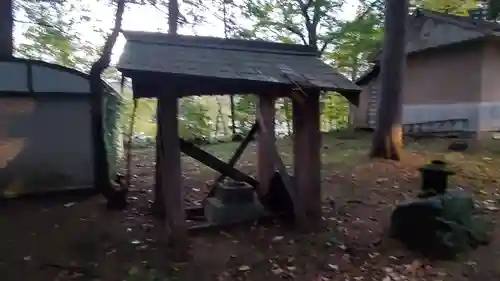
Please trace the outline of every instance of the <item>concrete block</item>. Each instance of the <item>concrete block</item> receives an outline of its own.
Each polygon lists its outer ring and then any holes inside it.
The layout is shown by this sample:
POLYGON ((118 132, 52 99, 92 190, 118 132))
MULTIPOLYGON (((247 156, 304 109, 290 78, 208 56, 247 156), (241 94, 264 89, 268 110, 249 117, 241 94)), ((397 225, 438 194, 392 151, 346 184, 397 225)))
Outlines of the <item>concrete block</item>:
POLYGON ((209 222, 216 223, 227 223, 240 221, 257 219, 265 214, 264 208, 258 201, 254 196, 253 202, 248 203, 234 204, 236 203, 226 204, 219 199, 215 197, 209 197, 206 202, 204 212, 205 210, 205 216, 209 222))

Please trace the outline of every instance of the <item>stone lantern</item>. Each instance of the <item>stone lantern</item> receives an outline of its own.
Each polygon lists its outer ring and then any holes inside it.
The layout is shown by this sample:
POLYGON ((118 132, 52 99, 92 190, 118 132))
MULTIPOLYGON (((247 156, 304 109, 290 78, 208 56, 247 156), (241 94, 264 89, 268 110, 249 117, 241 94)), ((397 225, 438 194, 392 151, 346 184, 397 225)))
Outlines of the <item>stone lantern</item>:
POLYGON ((455 174, 455 173, 447 168, 447 163, 443 161, 439 160, 433 160, 432 162, 419 169, 421 175, 422 183, 421 187, 422 191, 421 197, 424 197, 430 195, 442 194, 446 192, 448 183, 448 177, 455 174))

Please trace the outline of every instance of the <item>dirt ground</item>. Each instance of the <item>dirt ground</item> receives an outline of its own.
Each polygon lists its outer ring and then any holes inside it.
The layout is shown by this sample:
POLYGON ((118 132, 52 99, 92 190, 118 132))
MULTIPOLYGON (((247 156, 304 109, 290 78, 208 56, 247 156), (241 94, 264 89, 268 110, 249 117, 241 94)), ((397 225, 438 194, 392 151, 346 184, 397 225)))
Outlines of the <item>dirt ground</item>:
MULTIPOLYGON (((371 161, 367 157, 370 142, 368 134, 360 134, 353 138, 339 133, 324 136, 322 154, 323 167, 322 174, 325 229, 315 234, 300 234, 277 223, 270 225, 245 225, 226 231, 214 231, 198 234, 190 238, 192 258, 189 262, 177 264, 168 261, 162 244, 163 224, 148 214, 148 203, 153 197, 154 149, 134 150, 134 185, 130 194, 130 205, 123 213, 105 210, 103 197, 96 195, 69 195, 7 201, 0 209, 0 281, 99 280, 103 281, 204 280, 298 280, 302 281, 351 280, 444 280, 500 280, 500 229, 495 226, 491 244, 463 255, 455 261, 430 261, 405 249, 402 245, 388 237, 387 231, 390 212, 398 202, 415 196, 420 185, 418 169, 431 159, 443 159, 449 162, 457 173, 450 181, 470 192, 476 200, 479 213, 496 225, 500 178, 500 143, 489 141, 473 153, 447 152, 449 139, 408 142, 401 162, 371 161), (335 203, 335 208, 329 203, 332 199, 335 203)), ((193 160, 185 158, 183 164, 188 205, 198 205, 206 190, 206 184, 217 175, 193 160)), ((237 166, 245 172, 254 174, 255 147, 253 143, 237 166)), ((203 147, 224 159, 228 159, 238 144, 226 143, 203 147)), ((278 144, 285 163, 291 163, 290 142, 285 139, 278 144)))

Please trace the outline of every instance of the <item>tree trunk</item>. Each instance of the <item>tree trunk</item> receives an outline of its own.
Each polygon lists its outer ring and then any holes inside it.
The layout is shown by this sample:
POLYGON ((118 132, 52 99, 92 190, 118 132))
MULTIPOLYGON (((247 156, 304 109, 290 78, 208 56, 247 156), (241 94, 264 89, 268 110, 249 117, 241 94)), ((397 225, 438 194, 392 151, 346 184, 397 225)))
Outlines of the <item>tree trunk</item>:
POLYGON ((290 108, 290 99, 285 97, 283 101, 284 103, 285 119, 287 128, 287 132, 288 136, 291 136, 292 134, 292 130, 291 121, 289 117, 291 115, 290 108))
POLYGON ((377 116, 378 121, 372 144, 371 157, 398 160, 400 159, 400 151, 403 145, 402 138, 402 126, 401 122, 402 104, 402 94, 405 65, 405 28, 408 15, 408 0, 386 0, 385 21, 384 25, 385 29, 381 69, 381 96, 377 116))
MULTIPOLYGON (((154 215, 160 218, 165 218, 165 200, 162 188, 161 187, 160 180, 157 176, 154 188, 155 193, 154 202, 151 207, 151 210, 154 215)), ((179 16, 179 5, 178 0, 170 0, 168 7, 168 16, 169 34, 176 35, 177 33, 178 25, 177 21, 179 16)), ((157 159, 155 167, 157 171, 161 168, 158 161, 159 157, 159 145, 161 140, 157 134, 156 141, 156 159, 157 159)), ((157 115, 157 132, 160 127, 161 120, 157 115)), ((157 113, 159 112, 159 108, 157 106, 157 113)), ((158 173, 155 174, 158 176, 158 173)))
POLYGON ((94 186, 101 191, 108 201, 108 206, 114 208, 124 208, 126 204, 126 198, 127 188, 111 181, 109 171, 109 166, 104 136, 105 135, 103 123, 103 112, 104 108, 103 104, 104 94, 103 84, 101 78, 102 72, 109 66, 112 50, 118 37, 121 27, 122 19, 125 7, 125 0, 119 0, 117 3, 117 8, 115 16, 115 23, 112 32, 107 39, 104 45, 101 56, 92 66, 90 72, 91 104, 91 121, 93 145, 93 158, 94 180, 94 186))
POLYGON ((179 5, 178 0, 170 0, 168 9, 169 15, 168 21, 169 27, 169 34, 172 34, 177 35, 178 31, 178 26, 177 21, 179 17, 179 5))
MULTIPOLYGON (((357 106, 352 103, 348 101, 349 102, 348 107, 348 128, 354 130, 355 128, 355 117, 357 109, 357 106)), ((353 59, 353 63, 351 73, 351 80, 355 82, 358 76, 358 69, 359 63, 357 58, 356 57, 353 59)))
POLYGON ((13 0, 1 0, 0 3, 0 59, 7 59, 12 57, 13 53, 13 0))
POLYGON ((235 114, 235 108, 234 95, 230 95, 230 104, 231 118, 232 136, 233 142, 242 138, 242 136, 237 135, 236 129, 235 114))

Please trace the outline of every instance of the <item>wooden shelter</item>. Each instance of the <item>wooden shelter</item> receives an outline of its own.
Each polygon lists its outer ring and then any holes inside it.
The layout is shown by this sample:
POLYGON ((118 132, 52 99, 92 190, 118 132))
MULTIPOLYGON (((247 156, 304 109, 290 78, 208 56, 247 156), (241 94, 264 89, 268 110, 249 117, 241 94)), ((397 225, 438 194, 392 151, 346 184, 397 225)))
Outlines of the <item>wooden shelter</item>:
MULTIPOLYGON (((500 130, 500 81, 497 77, 500 67, 500 24, 475 17, 474 13, 468 16, 460 16, 418 8, 408 19, 407 29, 406 64, 402 94, 403 111, 402 120, 405 133, 412 133, 416 131, 423 133, 444 133, 456 131, 464 131, 479 135, 488 136, 492 132, 500 130)), ((378 50, 370 59, 374 66, 355 82, 362 88, 358 106, 354 112, 352 121, 356 127, 362 128, 366 127, 375 129, 376 125, 381 80, 380 61, 383 50, 378 50)))
POLYGON ((319 221, 321 209, 320 168, 320 138, 319 121, 320 111, 319 96, 322 91, 337 91, 356 104, 359 89, 355 84, 336 72, 329 66, 320 60, 317 52, 308 46, 245 40, 135 32, 123 32, 127 42, 117 68, 127 77, 132 79, 134 96, 139 98, 148 97, 158 97, 158 153, 157 184, 166 202, 167 224, 174 238, 186 233, 185 215, 180 161, 181 151, 233 179, 247 182, 255 187, 258 195, 263 195, 268 192, 271 177, 278 168, 281 172, 283 179, 292 198, 297 222, 305 226, 319 221), (227 164, 190 143, 179 139, 177 119, 178 110, 177 101, 180 97, 194 95, 221 95, 255 94, 258 100, 257 117, 259 130, 257 138, 258 144, 258 171, 257 180, 233 168, 244 144, 227 164), (274 122, 275 114, 275 100, 279 97, 293 97, 294 182, 286 173, 275 146, 274 122))
MULTIPOLYGON (((90 123, 90 89, 89 76, 77 70, 37 60, 14 58, 0 60, 0 197, 10 198, 30 194, 93 188, 91 128, 90 123)), ((103 81, 104 101, 103 115, 111 177, 116 174, 123 147, 118 121, 122 101, 121 96, 103 81)))

